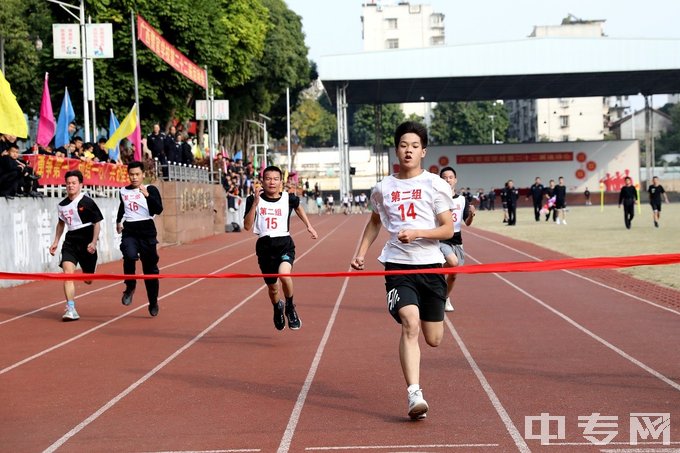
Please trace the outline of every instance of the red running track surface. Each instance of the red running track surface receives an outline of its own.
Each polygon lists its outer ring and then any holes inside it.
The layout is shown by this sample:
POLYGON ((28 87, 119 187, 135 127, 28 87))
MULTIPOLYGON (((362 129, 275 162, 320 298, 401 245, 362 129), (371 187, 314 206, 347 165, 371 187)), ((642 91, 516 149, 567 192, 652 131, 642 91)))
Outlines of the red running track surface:
MULTIPOLYGON (((406 416, 406 392, 398 358, 399 327, 386 312, 383 278, 295 278, 295 299, 303 325, 300 331, 276 331, 262 280, 161 280, 160 316, 149 317, 141 281, 131 307, 121 305, 122 282, 97 281, 91 286, 76 282, 79 322, 62 323, 63 299, 61 282, 38 282, 0 291, 0 452, 65 451, 170 452, 346 452, 547 451, 551 452, 612 451, 671 451, 680 447, 680 326, 679 293, 670 290, 652 291, 649 285, 610 271, 556 271, 539 273, 460 275, 453 296, 456 312, 447 315, 444 342, 437 348, 422 346, 421 385, 431 408, 425 421, 411 422, 406 416), (670 444, 664 446, 662 430, 629 446, 631 413, 670 414, 670 444), (526 418, 544 413, 564 420, 564 436, 557 436, 557 420, 551 424, 552 445, 541 445, 539 422, 526 437, 526 418), (618 417, 613 427, 594 426, 597 440, 617 432, 605 447, 592 445, 580 416, 618 417)), ((254 250, 255 236, 247 232, 227 234, 160 251, 162 273, 258 273, 254 250)), ((296 272, 347 271, 367 216, 311 216, 320 238, 312 241, 298 220, 291 221, 297 248, 296 272)), ((464 232, 467 264, 559 258, 556 253, 471 228, 464 232)), ((366 258, 373 271, 381 268, 376 258, 386 238, 382 233, 366 258)), ((121 272, 121 262, 99 266, 99 273, 121 272)))

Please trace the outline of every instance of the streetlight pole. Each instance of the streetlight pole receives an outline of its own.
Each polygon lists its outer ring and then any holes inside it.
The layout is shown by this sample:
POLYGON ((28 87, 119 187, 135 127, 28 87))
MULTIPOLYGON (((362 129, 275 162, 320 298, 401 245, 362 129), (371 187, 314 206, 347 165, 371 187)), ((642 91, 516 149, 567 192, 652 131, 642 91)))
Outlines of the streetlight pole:
POLYGON ((494 121, 495 115, 488 115, 491 121, 492 130, 491 131, 491 143, 494 144, 495 144, 495 130, 494 121))
POLYGON ((86 34, 85 13, 84 0, 80 0, 79 6, 77 6, 62 2, 58 0, 46 0, 49 2, 57 4, 79 22, 81 33, 81 47, 83 83, 83 106, 84 110, 83 114, 84 124, 84 136, 85 142, 90 142, 90 126, 88 102, 88 83, 87 60, 86 34), (68 9, 78 10, 79 14, 77 16, 71 11, 68 9))
MULTIPOLYGON (((263 119, 263 122, 260 122, 253 120, 246 119, 245 121, 256 125, 263 130, 263 142, 264 140, 263 149, 263 161, 265 168, 267 165, 267 154, 268 140, 267 121, 271 121, 271 118, 265 115, 260 113, 259 117, 263 119)), ((257 146, 255 151, 257 154, 257 146)))

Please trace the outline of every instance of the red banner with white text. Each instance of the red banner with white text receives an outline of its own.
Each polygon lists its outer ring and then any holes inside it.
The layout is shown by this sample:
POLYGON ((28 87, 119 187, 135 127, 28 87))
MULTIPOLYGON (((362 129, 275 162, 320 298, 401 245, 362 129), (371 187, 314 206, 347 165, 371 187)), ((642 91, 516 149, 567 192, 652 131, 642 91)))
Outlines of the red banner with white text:
POLYGON ((153 52, 176 70, 203 88, 207 90, 207 80, 206 71, 190 60, 166 40, 146 21, 139 15, 137 17, 137 31, 138 39, 142 42, 153 52))
POLYGON ((73 170, 80 170, 84 176, 84 185, 122 187, 129 184, 129 179, 127 173, 127 166, 89 161, 44 155, 29 155, 23 157, 34 170, 35 174, 40 176, 39 184, 44 185, 63 185, 66 172, 73 170))

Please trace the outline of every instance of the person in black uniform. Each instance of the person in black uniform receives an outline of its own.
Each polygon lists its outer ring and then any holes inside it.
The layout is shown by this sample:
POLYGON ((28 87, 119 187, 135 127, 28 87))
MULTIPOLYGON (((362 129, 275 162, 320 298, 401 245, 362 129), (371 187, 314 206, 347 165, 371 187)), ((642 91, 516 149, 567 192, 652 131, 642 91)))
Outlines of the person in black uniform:
POLYGON ((550 218, 552 212, 553 222, 557 221, 557 211, 555 210, 554 201, 552 204, 549 200, 555 196, 555 182, 552 178, 549 182, 549 186, 545 189, 545 193, 546 203, 548 206, 548 211, 546 214, 545 221, 547 222, 550 218))
POLYGON ((542 184, 540 177, 536 177, 534 184, 530 188, 530 195, 532 200, 534 212, 535 219, 536 223, 540 221, 540 210, 542 209, 543 199, 545 188, 542 184))
POLYGON ((653 218, 654 226, 658 228, 659 224, 662 200, 662 195, 666 203, 670 203, 668 197, 662 185, 659 184, 659 180, 657 176, 654 176, 652 180, 652 185, 648 186, 649 201, 653 211, 653 218))
POLYGON ((566 187, 564 184, 564 179, 561 175, 558 179, 558 183, 554 190, 555 202, 555 209, 557 213, 557 217, 556 224, 567 224, 565 216, 566 200, 566 187))
POLYGON ((153 126, 153 132, 149 134, 148 133, 146 146, 150 151, 153 158, 158 160, 162 167, 162 173, 164 178, 167 179, 168 173, 168 163, 167 156, 165 152, 166 142, 166 135, 160 131, 160 125, 156 122, 153 126))
MULTIPOLYGON (((262 187, 256 186, 253 194, 249 195, 246 201, 244 228, 250 232, 251 228, 259 237, 256 243, 256 252, 259 266, 263 274, 290 274, 295 258, 295 244, 289 232, 290 216, 293 210, 306 226, 313 240, 318 237, 300 203, 299 197, 282 190, 283 175, 279 167, 269 166, 262 171, 262 187)), ((282 330, 285 326, 284 312, 290 330, 298 330, 301 326, 301 321, 296 311, 293 299, 293 280, 290 276, 280 278, 286 305, 279 297, 279 285, 277 277, 264 277, 274 312, 273 320, 276 330, 282 330)))
MULTIPOLYGON (((58 204, 58 221, 54 240, 49 249, 49 253, 54 256, 64 229, 67 229, 66 237, 62 245, 60 265, 65 273, 74 274, 77 265, 80 264, 84 273, 95 273, 97 258, 97 243, 100 230, 100 223, 103 217, 96 203, 89 197, 81 193, 83 178, 83 174, 78 170, 72 170, 65 174, 67 197, 58 204)), ((66 310, 62 317, 63 321, 73 321, 78 320, 79 316, 75 308, 75 287, 73 281, 64 281, 64 291, 67 301, 66 310)), ((84 283, 90 284, 91 280, 84 283)))
POLYGON ((501 202, 503 213, 503 223, 507 223, 508 221, 507 193, 508 193, 507 181, 504 186, 500 191, 499 194, 501 202))
POLYGON ((516 225, 516 213, 517 203, 519 196, 518 189, 514 187, 514 183, 512 179, 507 181, 505 190, 506 194, 506 200, 508 217, 507 224, 508 226, 512 226, 516 225))
MULTIPOLYGON (((130 181, 130 185, 120 189, 120 202, 116 222, 117 233, 122 234, 120 249, 123 255, 123 268, 125 274, 134 275, 136 271, 136 261, 141 259, 143 274, 159 274, 157 246, 157 230, 152 216, 162 214, 163 208, 160 192, 155 186, 143 184, 144 172, 142 162, 134 161, 128 165, 128 174, 130 181)), ((144 279, 149 304, 148 309, 151 316, 156 316, 159 311, 158 302, 159 284, 158 279, 144 279)), ((122 296, 122 304, 127 306, 131 304, 137 281, 131 278, 125 281, 126 288, 122 296)))
POLYGON ((636 189, 633 187, 631 177, 626 176, 624 181, 625 185, 621 188, 618 205, 620 209, 623 203, 624 210, 624 220, 626 228, 630 230, 633 217, 634 217, 634 205, 638 198, 636 189))

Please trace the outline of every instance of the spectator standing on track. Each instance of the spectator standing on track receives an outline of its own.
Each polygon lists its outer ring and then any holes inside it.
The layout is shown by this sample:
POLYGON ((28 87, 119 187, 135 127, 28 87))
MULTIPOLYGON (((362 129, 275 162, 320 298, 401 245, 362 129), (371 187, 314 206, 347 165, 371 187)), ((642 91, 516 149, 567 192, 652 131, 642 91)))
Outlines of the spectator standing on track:
MULTIPOLYGON (((543 196, 545 191, 545 187, 542 184, 540 177, 536 177, 534 184, 530 188, 530 196, 532 200, 534 212, 535 219, 536 223, 540 221, 540 212, 542 208, 543 202, 543 196)), ((526 197, 529 198, 529 196, 526 197)))
MULTIPOLYGON (((116 220, 117 233, 122 234, 120 249, 123 255, 123 269, 125 274, 133 276, 136 272, 136 261, 141 260, 143 274, 159 274, 157 246, 157 232, 153 217, 162 213, 163 207, 160 193, 154 185, 143 185, 144 173, 144 167, 142 162, 134 161, 129 163, 127 168, 130 185, 120 189, 120 203, 116 220)), ((148 310, 151 316, 156 316, 159 311, 158 301, 159 287, 159 279, 144 279, 149 304, 148 310)), ((126 287, 122 296, 122 304, 126 306, 131 304, 137 283, 135 279, 124 280, 126 287)))
POLYGON ((561 175, 558 179, 558 184, 554 187, 555 205, 555 209, 557 213, 557 217, 556 224, 567 224, 565 216, 566 204, 566 187, 564 184, 564 179, 561 175))
POLYGON ((653 211, 653 218, 654 226, 658 228, 659 224, 662 200, 662 195, 666 203, 670 203, 668 197, 662 185, 659 184, 659 180, 657 176, 654 176, 652 180, 652 185, 648 186, 649 201, 653 211))
MULTIPOLYGON (((49 253, 54 256, 65 227, 67 231, 61 250, 60 266, 66 274, 73 274, 79 263, 84 273, 92 274, 96 271, 97 255, 97 243, 100 230, 100 223, 103 219, 103 215, 95 202, 89 197, 82 193, 83 175, 79 170, 72 170, 65 173, 65 181, 67 197, 58 204, 58 220, 54 240, 49 249, 49 253)), ((64 281, 64 293, 67 300, 65 312, 61 318, 65 321, 74 321, 80 319, 75 307, 75 286, 73 281, 64 281)), ((85 281, 87 285, 92 281, 85 281)))
MULTIPOLYGON (((451 188, 443 179, 422 169, 422 159, 426 156, 428 142, 427 129, 421 124, 414 122, 405 122, 397 127, 394 136, 395 149, 399 164, 399 172, 388 176, 376 184, 371 195, 373 210, 364 230, 358 251, 351 263, 352 269, 363 270, 365 266, 365 255, 379 234, 382 224, 389 233, 389 237, 378 260, 385 265, 385 270, 406 270, 440 268, 445 261, 439 249, 439 241, 450 238, 453 232, 451 188)), ((385 276, 387 306, 391 315, 401 326, 399 353, 401 365, 407 387, 409 418, 420 419, 425 417, 429 407, 423 396, 420 384, 420 358, 419 335, 421 330, 428 345, 435 347, 440 344, 443 336, 444 307, 446 296, 446 282, 443 274, 405 274, 385 276)))
POLYGON ((519 193, 518 189, 514 187, 514 183, 512 179, 507 181, 505 191, 506 191, 507 219, 507 225, 512 226, 516 225, 516 214, 517 202, 519 197, 519 193))
MULTIPOLYGON (((291 214, 294 211, 307 228, 313 240, 318 236, 300 203, 299 197, 282 190, 283 175, 279 167, 269 166, 262 171, 262 186, 247 198, 244 219, 244 228, 250 232, 251 228, 259 237, 256 243, 256 253, 262 274, 290 274, 295 260, 295 245, 289 231, 291 214)), ((265 277, 263 281, 267 284, 269 297, 274 311, 273 319, 276 330, 283 330, 287 318, 289 330, 299 330, 302 324, 295 308, 293 297, 294 290, 292 277, 265 277), (280 299, 278 279, 280 280, 285 302, 280 299)))
MULTIPOLYGON (((440 172, 440 177, 449 184, 454 205, 452 212, 452 218, 454 230, 453 236, 448 239, 440 241, 439 248, 445 258, 447 267, 456 267, 464 264, 465 257, 464 253, 461 229, 461 224, 464 222, 467 226, 471 225, 475 214, 475 207, 468 202, 465 198, 456 193, 455 188, 457 181, 457 175, 455 170, 451 167, 445 167, 440 172)), ((447 290, 447 296, 445 306, 445 311, 450 312, 454 311, 450 296, 456 281, 457 274, 453 273, 446 276, 447 290)))
POLYGON ((624 180, 625 185, 621 188, 618 205, 620 209, 623 203, 624 210, 624 222, 627 229, 631 229, 632 220, 634 217, 634 205, 638 198, 636 189, 633 187, 631 177, 626 176, 624 180))
POLYGON ((552 178, 549 182, 549 186, 545 190, 545 195, 547 202, 548 206, 548 210, 545 219, 546 223, 550 218, 552 212, 553 221, 556 222, 557 218, 557 213, 555 210, 554 203, 550 203, 550 199, 555 196, 555 182, 552 178))
POLYGON ((591 193, 587 187, 586 188, 584 192, 585 204, 587 206, 588 206, 592 205, 591 198, 591 193))

